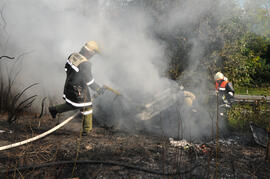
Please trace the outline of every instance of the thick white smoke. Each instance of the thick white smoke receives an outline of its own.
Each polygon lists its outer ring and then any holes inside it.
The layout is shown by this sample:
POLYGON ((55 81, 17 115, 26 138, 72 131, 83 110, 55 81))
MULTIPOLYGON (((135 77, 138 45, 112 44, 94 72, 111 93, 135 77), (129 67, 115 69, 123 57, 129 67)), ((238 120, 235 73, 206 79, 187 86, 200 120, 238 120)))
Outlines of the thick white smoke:
POLYGON ((128 88, 137 90, 143 87, 145 92, 151 92, 161 87, 159 74, 157 69, 154 65, 155 61, 159 61, 164 60, 164 49, 161 44, 156 42, 147 35, 147 30, 148 24, 146 15, 142 11, 132 12, 133 14, 128 17, 118 8, 113 9, 111 4, 105 1, 94 1, 90 2, 84 1, 40 1, 29 0, 25 1, 6 1, 3 11, 4 18, 7 23, 5 29, 8 33, 9 43, 7 44, 10 55, 17 56, 25 52, 32 52, 25 56, 25 60, 22 69, 20 81, 26 84, 33 82, 38 82, 46 95, 50 95, 61 96, 64 80, 63 67, 66 59, 70 53, 80 50, 84 43, 90 40, 94 40, 99 43, 103 52, 103 56, 93 58, 95 76, 100 83, 108 83, 114 87, 124 90, 128 88))
MULTIPOLYGON (((92 40, 97 41, 103 53, 101 56, 96 56, 92 59, 94 76, 97 82, 101 84, 106 84, 133 98, 137 102, 145 101, 141 98, 150 99, 156 93, 170 87, 171 82, 164 77, 164 73, 167 69, 167 64, 168 60, 165 54, 166 46, 159 40, 155 39, 151 32, 150 27, 156 27, 156 30, 165 33, 170 33, 177 28, 181 28, 187 31, 190 25, 197 23, 200 17, 210 11, 214 11, 217 17, 223 18, 228 17, 229 13, 222 8, 218 9, 214 9, 216 1, 210 0, 198 1, 194 0, 176 3, 172 9, 159 17, 159 25, 152 25, 157 23, 146 9, 140 8, 125 8, 125 3, 134 1, 122 1, 122 7, 119 7, 119 1, 115 2, 111 0, 88 1, 84 0, 26 0, 22 1, 14 0, 10 0, 0 3, 2 10, 1 33, 1 53, 8 55, 17 57, 22 54, 25 53, 21 68, 21 72, 18 79, 20 85, 18 89, 26 87, 35 82, 40 83, 39 88, 31 92, 38 94, 41 98, 47 96, 56 99, 57 103, 61 103, 62 92, 65 78, 64 65, 70 53, 79 51, 85 42, 92 40)), ((193 45, 190 56, 190 70, 195 69, 206 47, 196 37, 189 39, 193 45)), ((205 128, 210 124, 209 117, 205 115, 200 123, 204 127, 198 126, 192 122, 192 127, 196 128, 196 135, 200 135, 200 128, 205 128)), ((202 25, 201 27, 203 35, 208 36, 210 35, 206 27, 202 25)), ((200 91, 205 89, 205 86, 199 86, 193 91, 200 91)))

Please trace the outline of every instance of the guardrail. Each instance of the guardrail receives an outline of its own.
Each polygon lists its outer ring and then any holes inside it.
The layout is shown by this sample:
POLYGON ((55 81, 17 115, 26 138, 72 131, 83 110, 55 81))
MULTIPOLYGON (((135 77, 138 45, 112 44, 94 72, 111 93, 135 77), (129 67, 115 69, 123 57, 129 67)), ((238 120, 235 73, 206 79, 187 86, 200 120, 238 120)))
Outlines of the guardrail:
POLYGON ((270 96, 250 95, 237 95, 237 94, 233 97, 235 98, 234 101, 237 102, 245 102, 249 103, 250 102, 263 101, 267 103, 270 103, 270 96))

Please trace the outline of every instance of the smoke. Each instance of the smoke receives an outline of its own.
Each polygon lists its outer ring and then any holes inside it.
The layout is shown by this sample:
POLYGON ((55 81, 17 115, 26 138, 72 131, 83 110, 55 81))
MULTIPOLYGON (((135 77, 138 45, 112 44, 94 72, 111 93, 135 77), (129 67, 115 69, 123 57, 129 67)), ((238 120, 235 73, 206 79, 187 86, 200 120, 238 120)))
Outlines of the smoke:
MULTIPOLYGON (((202 17, 211 12, 215 17, 219 21, 230 17, 230 5, 210 0, 175 1, 176 3, 167 6, 162 15, 158 15, 140 5, 139 1, 123 1, 101 0, 97 1, 75 0, 30 0, 18 1, 12 0, 0 3, 2 10, 1 53, 17 57, 25 53, 21 65, 21 72, 17 80, 19 90, 34 83, 39 82, 39 88, 30 92, 39 95, 41 98, 47 96, 54 99, 53 103, 60 103, 65 79, 64 65, 69 54, 73 52, 78 52, 85 42, 92 40, 97 41, 103 54, 92 57, 94 77, 98 83, 107 85, 118 90, 124 95, 130 97, 134 103, 143 105, 154 99, 155 94, 175 85, 172 81, 168 80, 165 76, 169 60, 166 54, 167 44, 156 38, 153 32, 166 34, 173 33, 177 29, 187 32, 195 24, 199 24, 200 34, 196 36, 191 36, 188 40, 192 46, 189 55, 187 71, 196 71, 210 41, 212 34, 210 24, 198 23, 202 17)), ((197 132, 193 135, 200 136, 202 127, 205 130, 210 124, 206 109, 198 106, 202 114, 199 126, 191 121, 189 126, 197 132)), ((206 76, 199 76, 200 82, 192 91, 203 96, 207 95, 206 76)), ((190 120, 188 115, 181 114, 181 118, 187 121, 190 120)), ((196 80, 197 76, 191 76, 191 80, 196 80)))

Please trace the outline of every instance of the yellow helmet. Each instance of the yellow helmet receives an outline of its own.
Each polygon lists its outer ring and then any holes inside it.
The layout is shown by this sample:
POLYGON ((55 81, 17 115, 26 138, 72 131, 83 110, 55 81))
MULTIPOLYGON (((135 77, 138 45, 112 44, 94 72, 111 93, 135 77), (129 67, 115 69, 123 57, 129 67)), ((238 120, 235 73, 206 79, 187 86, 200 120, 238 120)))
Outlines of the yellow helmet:
POLYGON ((94 41, 91 41, 87 42, 84 46, 88 51, 92 51, 97 52, 99 53, 99 49, 98 44, 94 41))
POLYGON ((220 72, 217 72, 214 77, 214 80, 217 81, 217 80, 224 79, 224 75, 220 72))

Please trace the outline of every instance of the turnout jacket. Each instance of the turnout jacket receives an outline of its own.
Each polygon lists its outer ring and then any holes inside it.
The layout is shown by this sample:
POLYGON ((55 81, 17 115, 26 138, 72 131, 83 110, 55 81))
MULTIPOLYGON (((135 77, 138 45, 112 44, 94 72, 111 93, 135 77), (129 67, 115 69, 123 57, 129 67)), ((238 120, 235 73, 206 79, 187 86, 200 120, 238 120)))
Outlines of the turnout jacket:
POLYGON ((75 107, 90 107, 92 106, 92 102, 89 87, 94 90, 97 91, 100 87, 95 81, 92 75, 91 68, 91 63, 84 56, 79 53, 74 53, 69 56, 65 65, 66 77, 66 78, 63 95, 64 100, 69 104, 75 107))
POLYGON ((224 104, 224 102, 227 103, 231 103, 232 98, 233 100, 234 94, 234 89, 232 83, 226 80, 217 80, 216 83, 216 90, 221 99, 220 99, 224 104))

